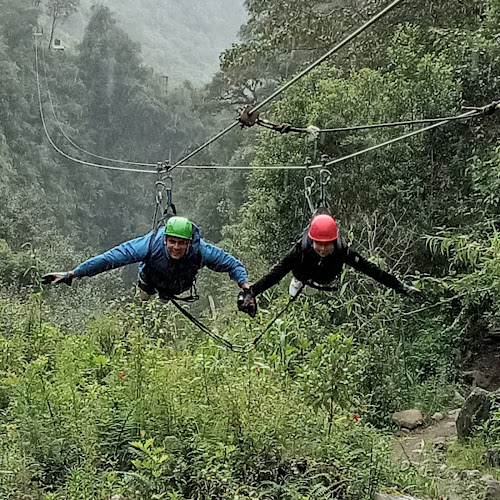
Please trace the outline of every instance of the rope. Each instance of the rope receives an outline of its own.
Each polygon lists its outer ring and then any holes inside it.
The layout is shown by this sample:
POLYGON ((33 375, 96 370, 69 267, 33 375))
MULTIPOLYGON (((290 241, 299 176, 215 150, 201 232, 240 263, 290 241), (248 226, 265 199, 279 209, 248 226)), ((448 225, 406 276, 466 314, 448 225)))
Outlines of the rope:
MULTIPOLYGON (((408 133, 370 147, 328 162, 314 165, 294 166, 207 166, 183 165, 183 168, 198 169, 251 169, 249 170, 259 169, 280 170, 297 169, 320 168, 333 165, 352 158, 383 147, 406 139, 424 132, 446 124, 453 121, 464 120, 481 116, 489 116, 500 108, 500 101, 495 101, 485 106, 476 108, 459 115, 445 118, 427 119, 433 122, 438 119, 439 121, 431 125, 408 133)), ((375 128, 376 126, 369 125, 368 127, 375 128)), ((406 122, 393 122, 403 124, 406 122)), ((343 130, 345 129, 330 129, 333 130, 343 130)))
MULTIPOLYGON (((393 2, 344 39, 321 57, 315 61, 301 72, 284 85, 282 86, 256 106, 252 108, 252 112, 257 111, 286 90, 332 55, 337 52, 352 40, 358 36, 404 0, 394 0, 393 2)), ((186 156, 178 161, 168 169, 169 171, 179 166, 227 133, 239 124, 239 121, 235 121, 223 130, 186 156)))
POLYGON ((438 122, 443 121, 463 120, 473 118, 482 114, 480 111, 476 115, 465 117, 461 115, 457 116, 440 117, 423 119, 373 124, 335 128, 327 128, 323 129, 312 126, 306 127, 296 127, 287 123, 278 124, 262 119, 258 119, 255 123, 258 125, 271 130, 284 134, 292 132, 313 134, 345 132, 363 130, 394 127, 438 122))
POLYGON ((45 81, 47 94, 54 119, 59 129, 66 140, 74 147, 79 150, 88 155, 102 160, 137 166, 147 166, 156 167, 156 164, 148 163, 135 162, 115 159, 95 154, 81 147, 74 142, 65 132, 58 118, 56 113, 55 108, 49 86, 48 77, 47 66, 45 58, 45 52, 42 45, 41 47, 42 59, 44 70, 45 81))
POLYGON ((98 164, 84 161, 73 157, 58 148, 50 136, 47 127, 43 110, 39 74, 38 51, 38 45, 35 37, 35 52, 36 74, 39 108, 43 129, 48 141, 54 150, 64 157, 74 162, 85 165, 103 169, 123 171, 139 173, 156 174, 156 172, 152 170, 135 169, 118 167, 114 166, 98 164))
POLYGON ((303 284, 295 296, 291 297, 285 307, 281 309, 275 317, 266 325, 265 329, 250 342, 243 345, 237 345, 233 344, 228 340, 218 334, 213 332, 206 326, 178 303, 173 297, 168 300, 190 321, 200 330, 214 340, 232 351, 237 353, 246 354, 252 351, 276 322, 288 309, 292 303, 296 301, 306 284, 303 284))
POLYGON ((306 169, 307 167, 303 165, 289 165, 291 166, 283 165, 257 166, 239 166, 217 165, 182 165, 182 169, 211 169, 215 170, 219 169, 244 170, 281 170, 306 169))
MULTIPOLYGON (((324 166, 330 166, 341 162, 361 155, 397 142, 404 140, 408 138, 443 125, 448 123, 450 120, 446 119, 437 123, 403 135, 378 144, 331 161, 327 162, 326 165, 314 165, 309 168, 320 168, 324 166)), ((463 118, 470 117, 479 114, 477 110, 473 110, 459 116, 463 118)))

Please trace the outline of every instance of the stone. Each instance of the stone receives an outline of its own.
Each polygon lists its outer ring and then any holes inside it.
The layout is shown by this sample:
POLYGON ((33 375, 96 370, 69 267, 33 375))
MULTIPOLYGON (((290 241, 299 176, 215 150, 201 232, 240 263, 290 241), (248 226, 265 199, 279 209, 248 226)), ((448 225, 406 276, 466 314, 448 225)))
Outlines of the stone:
POLYGON ((423 423, 423 416, 420 410, 412 409, 399 412, 395 412, 393 415, 394 422, 400 426, 411 430, 417 427, 423 423))
POLYGON ((409 429, 405 428, 401 428, 399 431, 399 437, 406 437, 410 435, 411 433, 409 429))
POLYGON ((436 422, 442 421, 444 417, 443 413, 439 412, 435 412, 432 416, 431 419, 436 422))
POLYGON ((485 482, 494 481, 494 477, 492 475, 488 474, 481 477, 481 481, 485 482))
POLYGON ((495 480, 490 480, 492 481, 487 481, 486 486, 486 500, 499 500, 500 498, 500 482, 495 480))
POLYGON ((480 471, 478 470, 461 470, 458 475, 461 480, 467 479, 476 478, 480 476, 480 471))
MULTIPOLYGON (((458 416, 461 410, 461 408, 458 408, 447 412, 447 415, 452 418, 458 418, 458 416)), ((464 398, 462 398, 465 403, 466 399, 464 398)))
POLYGON ((475 427, 479 425, 488 419, 491 406, 490 392, 480 388, 475 388, 467 398, 457 418, 457 434, 459 438, 465 438, 469 437, 473 434, 475 427))
POLYGON ((438 437, 432 440, 432 444, 435 449, 442 450, 445 448, 446 444, 446 438, 444 437, 438 437))

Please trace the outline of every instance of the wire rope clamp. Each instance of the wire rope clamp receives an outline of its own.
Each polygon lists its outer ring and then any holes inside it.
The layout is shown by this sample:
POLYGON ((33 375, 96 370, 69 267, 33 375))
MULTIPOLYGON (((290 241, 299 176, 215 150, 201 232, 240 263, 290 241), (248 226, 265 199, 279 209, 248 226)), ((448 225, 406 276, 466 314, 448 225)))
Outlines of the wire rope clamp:
POLYGON ((247 127, 251 127, 256 124, 259 118, 260 113, 261 112, 257 110, 253 111, 253 107, 250 105, 246 105, 244 108, 240 109, 240 115, 238 120, 242 128, 247 127))
POLYGON ((310 135, 310 139, 315 140, 319 137, 320 130, 321 129, 313 125, 309 125, 306 129, 306 130, 310 135))

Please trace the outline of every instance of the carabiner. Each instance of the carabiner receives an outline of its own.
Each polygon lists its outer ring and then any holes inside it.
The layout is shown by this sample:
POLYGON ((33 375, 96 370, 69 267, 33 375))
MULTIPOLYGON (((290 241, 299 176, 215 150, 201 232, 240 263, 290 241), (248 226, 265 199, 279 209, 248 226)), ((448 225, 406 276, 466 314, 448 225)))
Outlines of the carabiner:
POLYGON ((304 177, 304 187, 305 197, 309 207, 311 213, 314 213, 314 205, 311 199, 313 186, 314 187, 316 185, 316 181, 313 177, 309 176, 305 176, 307 177, 304 177))
POLYGON ((321 191, 320 198, 319 207, 324 207, 328 208, 330 206, 329 205, 326 198, 326 187, 329 183, 332 175, 330 171, 326 169, 321 169, 320 174, 320 179, 321 191))
POLYGON ((320 172, 320 182, 322 187, 328 185, 329 182, 331 178, 332 174, 328 169, 321 169, 320 172))

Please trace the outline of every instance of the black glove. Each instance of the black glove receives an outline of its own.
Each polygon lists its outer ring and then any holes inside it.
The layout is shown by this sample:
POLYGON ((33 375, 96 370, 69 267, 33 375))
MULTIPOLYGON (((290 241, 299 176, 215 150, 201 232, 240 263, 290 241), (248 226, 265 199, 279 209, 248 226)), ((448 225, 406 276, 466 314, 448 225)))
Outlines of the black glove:
POLYGON ((69 286, 71 286, 74 276, 73 270, 69 272, 64 272, 50 273, 43 276, 41 282, 43 285, 54 284, 59 284, 63 283, 69 286))
POLYGON ((239 310, 248 314, 253 318, 256 314, 257 310, 257 305, 255 297, 251 289, 245 288, 247 289, 242 289, 238 295, 237 302, 237 306, 239 310))

